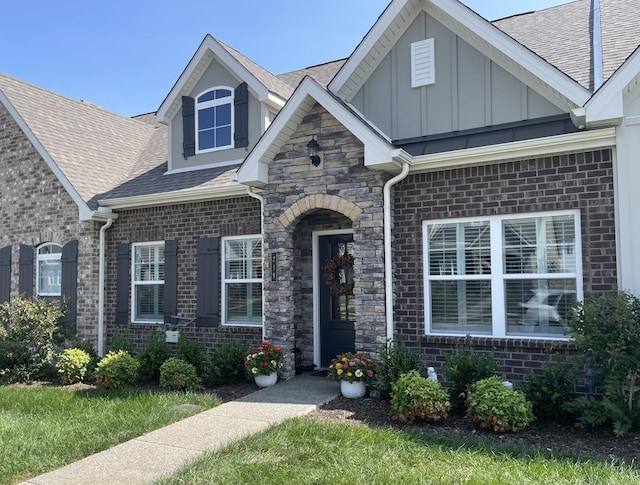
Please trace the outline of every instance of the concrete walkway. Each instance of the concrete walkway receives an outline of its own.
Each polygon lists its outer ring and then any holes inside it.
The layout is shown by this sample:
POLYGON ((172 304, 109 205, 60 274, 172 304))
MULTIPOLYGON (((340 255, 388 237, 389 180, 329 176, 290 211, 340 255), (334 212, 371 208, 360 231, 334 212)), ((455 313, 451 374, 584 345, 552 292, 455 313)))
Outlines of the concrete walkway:
POLYGON ((68 465, 60 469, 29 479, 20 485, 113 485, 148 484, 161 477, 173 475, 181 466, 207 452, 219 449, 240 438, 263 430, 288 418, 307 414, 340 395, 339 385, 322 377, 304 374, 203 412, 68 465))

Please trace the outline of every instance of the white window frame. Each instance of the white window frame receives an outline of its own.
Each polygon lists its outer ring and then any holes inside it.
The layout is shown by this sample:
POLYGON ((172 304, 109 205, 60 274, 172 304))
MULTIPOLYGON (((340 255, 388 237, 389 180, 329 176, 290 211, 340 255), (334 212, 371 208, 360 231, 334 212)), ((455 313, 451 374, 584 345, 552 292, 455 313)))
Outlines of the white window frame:
POLYGON ((260 263, 263 273, 264 269, 263 261, 264 259, 264 243, 260 234, 253 235, 231 236, 222 238, 221 259, 221 297, 222 301, 221 316, 222 325, 232 327, 262 327, 264 318, 264 287, 263 283, 264 273, 262 278, 230 278, 227 272, 227 268, 226 261, 227 257, 226 252, 227 241, 235 241, 258 240, 261 244, 261 250, 260 263), (253 284, 260 283, 260 295, 262 306, 262 314, 259 323, 249 321, 245 322, 234 321, 230 322, 227 319, 227 285, 232 283, 236 284, 241 283, 253 284))
POLYGON ((195 132, 196 154, 208 153, 233 148, 234 144, 234 131, 235 127, 234 112, 235 91, 232 87, 226 86, 217 86, 205 90, 197 95, 195 98, 195 132), (217 146, 212 148, 200 149, 199 124, 199 111, 205 109, 213 108, 219 106, 225 105, 230 103, 230 144, 222 146, 217 146), (229 90, 231 94, 227 97, 202 102, 198 102, 198 99, 205 94, 216 90, 229 90))
POLYGON ((425 335, 455 336, 468 334, 480 337, 515 338, 550 340, 571 340, 568 336, 559 335, 531 334, 507 335, 505 281, 511 280, 536 279, 575 279, 576 285, 576 297, 578 301, 583 301, 583 286, 581 232, 580 210, 566 210, 556 211, 467 218, 428 220, 422 223, 423 247, 424 310, 425 335), (491 254, 491 273, 488 279, 491 283, 492 324, 490 333, 444 330, 433 330, 431 319, 431 288, 430 281, 458 280, 484 280, 488 277, 484 275, 431 275, 429 267, 429 227, 433 225, 481 222, 489 222, 491 254), (527 219, 544 217, 565 216, 574 216, 575 226, 575 273, 531 273, 530 277, 527 273, 506 274, 503 265, 503 248, 502 223, 506 220, 527 219))
POLYGON ((47 292, 41 291, 40 282, 40 269, 41 263, 44 263, 48 261, 60 261, 60 281, 61 279, 62 267, 61 263, 62 249, 61 245, 49 242, 41 245, 36 248, 36 296, 53 297, 61 297, 61 280, 58 284, 60 291, 56 292, 47 292), (40 251, 46 247, 56 247, 60 249, 60 253, 40 254, 40 251))
POLYGON ((136 252, 137 248, 148 246, 156 246, 163 259, 164 257, 164 241, 155 241, 151 242, 132 243, 131 254, 131 315, 132 323, 164 323, 164 317, 156 319, 146 319, 138 318, 136 310, 137 306, 137 293, 136 288, 139 286, 145 286, 152 285, 157 286, 164 285, 164 279, 160 280, 136 280, 136 252))

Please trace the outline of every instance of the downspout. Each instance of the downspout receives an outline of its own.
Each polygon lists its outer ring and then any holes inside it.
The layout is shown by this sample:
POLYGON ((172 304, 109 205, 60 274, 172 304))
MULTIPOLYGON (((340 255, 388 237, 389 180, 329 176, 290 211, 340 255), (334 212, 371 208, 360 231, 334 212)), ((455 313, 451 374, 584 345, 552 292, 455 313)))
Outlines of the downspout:
POLYGON ((99 285, 98 320, 98 355, 102 358, 104 355, 104 298, 105 276, 105 236, 106 232, 111 226, 114 220, 112 217, 108 217, 104 225, 100 228, 99 245, 99 285))
MULTIPOLYGON (((249 196, 254 198, 260 201, 260 207, 261 205, 260 214, 260 225, 261 223, 260 232, 261 236, 264 247, 263 217, 264 205, 264 201, 263 197, 255 192, 254 191, 253 187, 247 185, 246 189, 249 196)), ((263 290, 262 295, 263 321, 262 324, 262 340, 265 340, 264 310, 266 301, 265 300, 265 295, 263 290)), ((263 268, 265 267, 264 252, 263 249, 262 256, 262 264, 263 268)), ((263 275, 263 281, 264 279, 264 273, 263 275)))
POLYGON ((385 276, 385 300, 386 332, 387 340, 393 339, 393 311, 394 307, 393 302, 393 267, 392 260, 391 229, 392 218, 391 215, 391 188, 396 184, 404 179, 408 174, 410 166, 407 160, 401 160, 402 168, 400 173, 386 182, 383 189, 384 213, 384 254, 385 276))

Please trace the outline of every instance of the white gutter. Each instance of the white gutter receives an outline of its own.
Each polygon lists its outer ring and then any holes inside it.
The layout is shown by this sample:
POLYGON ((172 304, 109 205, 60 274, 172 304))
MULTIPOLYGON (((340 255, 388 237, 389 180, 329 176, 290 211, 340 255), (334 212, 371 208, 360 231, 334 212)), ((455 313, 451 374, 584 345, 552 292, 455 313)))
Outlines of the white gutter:
MULTIPOLYGON (((264 200, 262 196, 254 192, 254 188, 250 186, 246 186, 246 190, 248 195, 260 201, 261 208, 260 213, 260 223, 261 225, 260 232, 263 244, 263 248, 264 246, 263 219, 264 204, 264 200)), ((262 340, 266 339, 265 335, 264 314, 264 310, 266 307, 265 293, 266 292, 262 291, 262 306, 263 310, 262 333, 262 340)), ((262 267, 265 268, 265 261, 264 248, 262 252, 262 267)), ((263 273, 263 281, 264 279, 264 271, 263 273)))
POLYGON ((391 188, 397 183, 403 180, 408 175, 410 166, 408 157, 405 152, 399 150, 393 158, 402 164, 402 169, 400 173, 386 182, 383 189, 384 213, 384 254, 385 276, 385 305, 386 327, 387 340, 393 339, 393 311, 394 307, 393 302, 393 268, 392 261, 391 232, 391 188))
POLYGON ((114 219, 113 217, 108 217, 104 225, 100 228, 99 245, 99 274, 98 307, 98 347, 97 352, 100 357, 104 357, 104 298, 105 276, 105 236, 106 230, 110 228, 114 219))

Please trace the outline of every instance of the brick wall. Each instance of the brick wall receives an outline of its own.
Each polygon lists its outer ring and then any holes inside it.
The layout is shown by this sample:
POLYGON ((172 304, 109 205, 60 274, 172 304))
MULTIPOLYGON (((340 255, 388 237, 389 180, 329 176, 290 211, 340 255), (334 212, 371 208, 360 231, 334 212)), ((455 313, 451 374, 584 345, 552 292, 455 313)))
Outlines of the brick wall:
POLYGON ((4 106, 0 103, 0 179, 3 185, 0 194, 0 219, 2 223, 0 235, 0 247, 12 246, 12 296, 18 293, 18 270, 19 244, 26 244, 35 247, 47 242, 63 245, 73 239, 79 240, 78 269, 78 280, 82 283, 78 286, 77 317, 77 330, 80 337, 90 340, 95 346, 97 339, 98 264, 99 225, 93 222, 79 222, 78 207, 4 106))
MULTIPOLYGON (((198 238, 207 237, 218 237, 260 234, 260 202, 250 197, 240 197, 224 200, 193 203, 121 211, 118 218, 107 233, 107 257, 106 306, 105 318, 107 337, 107 347, 112 343, 114 333, 129 333, 136 347, 143 345, 151 334, 157 330, 155 325, 143 324, 115 325, 117 244, 123 242, 133 243, 170 240, 174 239, 178 241, 178 286, 177 301, 178 313, 190 316, 196 315, 197 295, 196 251, 198 238)), ((253 327, 228 327, 189 327, 185 332, 188 338, 201 342, 211 351, 222 333, 228 334, 235 338, 242 339, 253 345, 260 341, 262 329, 253 327)), ((131 318, 131 308, 129 303, 129 322, 131 318)))
MULTIPOLYGON (((582 238, 583 280, 585 297, 615 289, 616 282, 615 233, 612 153, 608 150, 602 150, 481 166, 438 171, 410 175, 395 187, 394 222, 395 308, 396 340, 420 348, 424 359, 439 368, 444 359, 444 353, 453 349, 457 343, 463 343, 465 338, 425 336, 425 313, 422 262, 422 221, 442 219, 576 209, 580 210, 582 238)), ((496 349, 496 355, 501 359, 503 376, 518 381, 529 373, 539 369, 547 351, 554 345, 572 349, 571 345, 542 340, 516 339, 490 339, 474 338, 474 344, 480 350, 496 349)))

